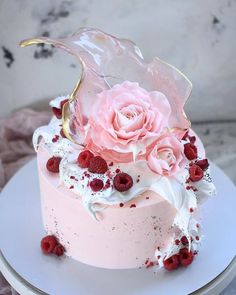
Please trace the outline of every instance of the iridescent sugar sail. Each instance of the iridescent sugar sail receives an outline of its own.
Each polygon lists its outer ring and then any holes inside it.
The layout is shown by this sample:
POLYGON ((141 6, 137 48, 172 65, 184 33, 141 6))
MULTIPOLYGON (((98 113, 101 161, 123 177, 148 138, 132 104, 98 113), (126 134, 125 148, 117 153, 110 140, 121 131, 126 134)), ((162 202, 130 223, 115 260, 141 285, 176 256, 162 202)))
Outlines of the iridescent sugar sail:
POLYGON ((178 70, 174 67, 162 61, 158 58, 154 58, 151 63, 146 63, 143 58, 140 50, 132 41, 124 39, 120 39, 101 31, 89 28, 81 29, 70 37, 59 39, 53 39, 45 37, 40 37, 23 41, 21 42, 21 46, 26 46, 41 43, 51 44, 72 54, 78 58, 82 66, 82 75, 70 96, 70 101, 64 106, 63 113, 63 128, 67 137, 76 143, 80 144, 85 141, 88 119, 91 106, 94 102, 95 95, 103 90, 112 88, 115 84, 119 84, 125 81, 131 81, 138 82, 140 86, 149 91, 157 90, 165 94, 168 99, 172 110, 169 127, 182 135, 190 127, 190 123, 184 112, 183 107, 191 92, 192 86, 190 81, 178 70))

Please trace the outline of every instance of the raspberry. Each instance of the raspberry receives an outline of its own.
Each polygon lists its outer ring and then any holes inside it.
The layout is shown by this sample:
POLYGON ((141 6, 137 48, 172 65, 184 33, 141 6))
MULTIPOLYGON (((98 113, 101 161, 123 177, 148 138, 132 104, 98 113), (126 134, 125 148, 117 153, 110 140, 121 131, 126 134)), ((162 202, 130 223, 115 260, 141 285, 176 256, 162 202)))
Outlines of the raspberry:
POLYGON ((192 252, 191 251, 189 252, 187 248, 184 248, 180 250, 179 255, 180 264, 185 267, 191 264, 194 258, 194 256, 192 252))
POLYGON ((49 236, 45 236, 41 241, 41 248, 44 254, 48 254, 52 253, 55 248, 57 244, 57 240, 55 236, 51 235, 47 235, 49 236))
POLYGON ((115 189, 121 192, 123 192, 129 190, 133 185, 133 181, 132 177, 129 174, 125 173, 118 173, 114 178, 113 182, 114 184, 115 189))
POLYGON ((184 145, 184 153, 188 160, 192 160, 197 158, 197 148, 194 144, 190 143, 188 143, 184 145))
POLYGON ((89 150, 85 150, 81 152, 78 157, 77 161, 78 165, 82 168, 88 168, 89 166, 90 161, 94 156, 89 150))
POLYGON ((52 107, 52 111, 54 115, 55 115, 57 119, 61 119, 62 117, 62 113, 61 109, 55 108, 57 107, 52 107))
POLYGON ((64 254, 65 250, 65 249, 60 243, 58 244, 57 244, 53 250, 53 254, 57 255, 58 256, 62 256, 64 254))
POLYGON ((182 236, 181 241, 182 244, 184 245, 188 245, 189 244, 188 240, 186 236, 182 236))
POLYGON ((90 186, 93 191, 96 192, 102 190, 102 189, 104 185, 102 180, 100 179, 96 179, 97 178, 93 179, 90 183, 90 186))
POLYGON ((191 144, 194 144, 196 141, 196 137, 194 136, 189 136, 189 140, 191 144))
POLYGON ((96 156, 91 159, 90 160, 88 170, 93 173, 103 174, 108 170, 108 166, 106 162, 103 158, 99 156, 96 156))
POLYGON ((199 166, 202 170, 206 170, 209 166, 209 163, 207 159, 201 159, 203 160, 198 160, 195 164, 199 166))
POLYGON ((50 157, 52 158, 48 159, 46 166, 48 171, 55 173, 58 173, 59 171, 59 167, 61 159, 60 157, 50 157))
POLYGON ((68 102, 68 99, 66 99, 60 102, 60 108, 52 107, 52 111, 57 118, 60 119, 62 118, 62 111, 64 104, 68 102))
POLYGON ((189 172, 190 176, 190 180, 194 182, 197 181, 201 180, 203 177, 203 171, 198 165, 194 164, 191 167, 190 165, 189 172))
POLYGON ((177 269, 180 263, 179 258, 179 256, 178 255, 174 255, 172 256, 167 259, 163 261, 164 267, 166 270, 171 271, 177 269))

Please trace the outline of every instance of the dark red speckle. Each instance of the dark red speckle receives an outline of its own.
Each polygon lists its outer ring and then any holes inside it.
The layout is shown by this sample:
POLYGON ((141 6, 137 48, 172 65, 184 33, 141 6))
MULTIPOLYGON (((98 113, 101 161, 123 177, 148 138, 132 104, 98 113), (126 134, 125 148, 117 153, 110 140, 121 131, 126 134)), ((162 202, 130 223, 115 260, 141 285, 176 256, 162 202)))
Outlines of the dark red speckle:
POLYGON ((57 142, 59 138, 59 135, 55 135, 52 139, 52 142, 57 142))
POLYGON ((176 239, 175 242, 176 245, 179 245, 180 244, 180 240, 178 239, 176 239))

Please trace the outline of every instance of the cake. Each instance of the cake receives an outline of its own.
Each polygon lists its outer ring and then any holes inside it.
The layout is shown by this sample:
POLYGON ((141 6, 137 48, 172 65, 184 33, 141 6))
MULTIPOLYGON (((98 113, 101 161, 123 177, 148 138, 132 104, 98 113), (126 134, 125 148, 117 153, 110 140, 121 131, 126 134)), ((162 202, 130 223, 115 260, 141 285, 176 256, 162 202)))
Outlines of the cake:
POLYGON ((71 94, 60 96, 50 101, 53 116, 49 124, 36 130, 32 139, 37 155, 38 171, 40 186, 43 222, 47 236, 41 240, 42 251, 47 254, 53 253, 59 256, 64 253, 68 256, 83 263, 98 267, 113 269, 123 269, 145 267, 165 268, 171 270, 191 264, 198 252, 202 239, 199 208, 202 202, 216 193, 210 175, 210 169, 203 145, 198 137, 191 129, 191 124, 184 112, 184 104, 190 95, 192 87, 191 83, 179 70, 156 57, 150 64, 145 62, 139 49, 134 43, 126 39, 119 39, 96 29, 84 28, 73 35, 62 39, 54 39, 43 37, 22 41, 21 46, 42 43, 51 44, 76 56, 81 63, 82 71, 80 79, 71 94))

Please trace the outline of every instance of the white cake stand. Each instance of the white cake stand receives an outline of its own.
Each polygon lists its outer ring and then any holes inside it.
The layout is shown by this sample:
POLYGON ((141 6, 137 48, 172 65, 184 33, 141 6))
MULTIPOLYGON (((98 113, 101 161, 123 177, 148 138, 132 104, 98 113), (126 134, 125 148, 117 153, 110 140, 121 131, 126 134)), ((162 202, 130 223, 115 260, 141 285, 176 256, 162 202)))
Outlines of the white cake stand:
POLYGON ((65 257, 60 259, 43 255, 40 250, 40 240, 45 234, 42 224, 40 208, 40 199, 37 175, 36 160, 33 160, 19 171, 9 182, 0 196, 0 269, 8 281, 22 295, 35 294, 66 295, 144 295, 168 295, 172 294, 179 295, 192 294, 204 295, 219 294, 232 280, 236 274, 236 230, 236 187, 220 169, 213 165, 212 170, 213 178, 218 190, 218 195, 207 202, 203 207, 203 217, 204 233, 206 238, 203 242, 199 255, 191 266, 185 269, 181 269, 170 273, 162 270, 155 275, 152 269, 132 270, 107 270, 88 266, 65 257))

